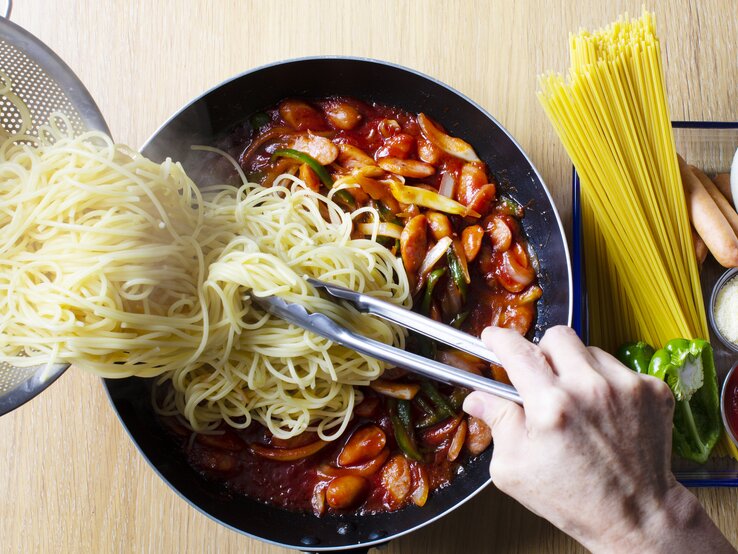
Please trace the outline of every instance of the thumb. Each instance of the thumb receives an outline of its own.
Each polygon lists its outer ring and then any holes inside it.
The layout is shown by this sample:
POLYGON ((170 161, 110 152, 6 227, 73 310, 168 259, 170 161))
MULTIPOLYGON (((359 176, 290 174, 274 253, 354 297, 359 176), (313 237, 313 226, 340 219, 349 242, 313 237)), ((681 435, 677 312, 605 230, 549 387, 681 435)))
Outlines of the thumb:
POLYGON ((513 402, 489 394, 476 391, 468 395, 463 404, 464 411, 470 415, 481 419, 490 427, 493 439, 498 446, 504 446, 508 441, 515 442, 525 435, 525 416, 522 407, 513 402))

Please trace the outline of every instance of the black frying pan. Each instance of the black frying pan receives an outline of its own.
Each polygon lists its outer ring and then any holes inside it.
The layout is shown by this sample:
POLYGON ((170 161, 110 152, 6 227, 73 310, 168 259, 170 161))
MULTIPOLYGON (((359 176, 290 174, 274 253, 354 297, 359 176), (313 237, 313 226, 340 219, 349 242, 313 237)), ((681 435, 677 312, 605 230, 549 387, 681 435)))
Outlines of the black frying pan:
MULTIPOLYGON (((181 162, 198 183, 209 176, 203 170, 203 153, 190 150, 191 145, 212 145, 220 142, 237 125, 256 112, 273 106, 286 97, 314 97, 342 95, 399 106, 413 113, 424 112, 445 126, 449 133, 470 142, 501 183, 502 191, 527 207, 523 227, 537 255, 539 280, 544 294, 538 304, 538 315, 532 338, 537 341, 549 326, 571 323, 572 286, 569 255, 562 226, 549 193, 529 159, 504 128, 478 105, 440 82, 406 68, 367 59, 323 57, 294 60, 270 65, 240 75, 201 95, 166 122, 144 146, 141 153, 160 162, 168 156, 181 162)), ((491 482, 488 471, 491 449, 470 462, 449 486, 432 494, 424 508, 410 506, 400 511, 369 516, 324 517, 288 512, 226 491, 206 481, 186 463, 179 449, 158 425, 150 403, 149 384, 145 379, 131 378, 105 381, 110 400, 131 438, 157 473, 181 496, 194 507, 224 525, 255 538, 290 548, 313 551, 365 550, 372 545, 379 544, 428 524, 467 501, 491 482)))

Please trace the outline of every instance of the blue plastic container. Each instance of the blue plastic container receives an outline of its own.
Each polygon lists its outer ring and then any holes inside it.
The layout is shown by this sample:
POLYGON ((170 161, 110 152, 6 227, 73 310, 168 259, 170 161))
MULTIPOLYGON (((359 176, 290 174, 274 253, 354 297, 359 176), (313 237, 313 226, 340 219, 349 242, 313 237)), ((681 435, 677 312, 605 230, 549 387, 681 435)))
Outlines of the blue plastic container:
MULTIPOLYGON (((679 121, 673 123, 677 151, 691 164, 703 169, 707 174, 729 172, 732 160, 738 146, 738 122, 687 122, 679 121)), ((574 298, 573 326, 584 342, 588 342, 588 311, 586 282, 583 263, 582 226, 579 177, 574 169, 572 182, 573 194, 573 236, 572 261, 574 298)), ((713 457, 704 464, 698 464, 677 458, 673 458, 673 469, 678 480, 686 486, 695 487, 738 487, 738 461, 728 457, 713 457)), ((729 370, 738 360, 738 354, 725 347, 715 334, 714 330, 710 329, 711 341, 715 354, 718 381, 721 386, 729 370)), ((710 299, 713 287, 724 271, 709 254, 701 272, 702 288, 706 309, 710 309, 710 299)))

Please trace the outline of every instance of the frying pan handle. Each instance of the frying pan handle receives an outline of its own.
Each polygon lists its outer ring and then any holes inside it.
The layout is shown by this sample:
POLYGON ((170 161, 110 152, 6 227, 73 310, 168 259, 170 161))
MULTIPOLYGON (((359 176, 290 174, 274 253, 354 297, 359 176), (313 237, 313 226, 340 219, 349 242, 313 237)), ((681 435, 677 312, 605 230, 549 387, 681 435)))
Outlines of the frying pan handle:
POLYGON ((13 4, 13 0, 7 0, 7 3, 4 17, 9 20, 12 10, 13 4))

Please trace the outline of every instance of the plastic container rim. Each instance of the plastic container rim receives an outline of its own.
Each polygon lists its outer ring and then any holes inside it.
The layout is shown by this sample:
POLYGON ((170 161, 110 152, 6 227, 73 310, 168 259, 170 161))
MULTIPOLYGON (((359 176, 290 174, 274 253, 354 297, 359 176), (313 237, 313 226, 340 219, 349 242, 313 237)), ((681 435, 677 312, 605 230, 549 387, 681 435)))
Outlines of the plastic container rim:
POLYGON ((738 268, 732 268, 723 273, 717 281, 712 289, 709 306, 710 306, 708 316, 710 325, 715 334, 723 343, 727 348, 734 352, 738 353, 738 344, 737 344, 727 339, 720 330, 715 320, 715 314, 717 299, 719 293, 725 285, 738 275, 738 268))

